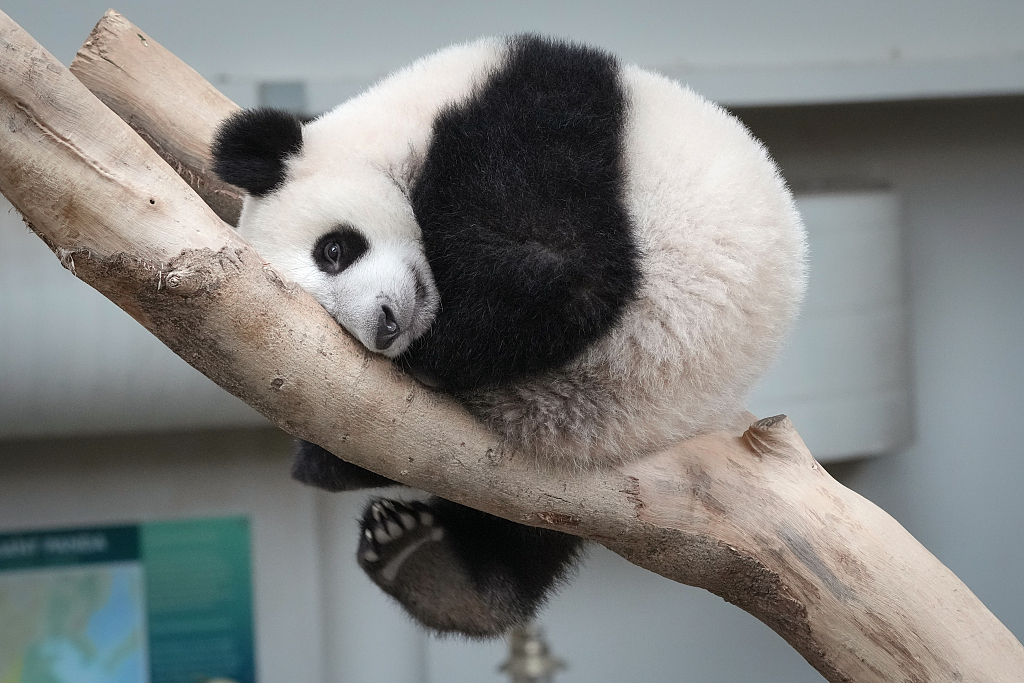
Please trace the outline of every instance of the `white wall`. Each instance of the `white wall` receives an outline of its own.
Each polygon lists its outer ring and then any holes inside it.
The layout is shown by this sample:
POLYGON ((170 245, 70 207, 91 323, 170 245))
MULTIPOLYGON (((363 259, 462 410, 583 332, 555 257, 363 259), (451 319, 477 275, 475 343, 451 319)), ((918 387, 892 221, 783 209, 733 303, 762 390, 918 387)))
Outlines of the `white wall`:
POLYGON ((96 434, 121 434, 150 431, 180 431, 229 427, 264 427, 269 424, 262 416, 188 365, 118 307, 63 268, 46 245, 26 228, 18 212, 0 195, 0 439, 96 434))
POLYGON ((746 112, 745 119, 767 142, 796 186, 863 179, 888 181, 904 199, 916 429, 916 442, 897 455, 840 468, 842 480, 889 511, 950 567, 1019 638, 1024 637, 1024 592, 1019 589, 1020 569, 1024 564, 1024 449, 1016 428, 1024 409, 1024 364, 1021 353, 1024 330, 1024 105, 1024 98, 973 102, 900 104, 746 112))
MULTIPOLYGON (((512 3, 488 3, 471 0, 348 2, 320 0, 287 3, 255 0, 242 5, 232 0, 153 2, 149 0, 122 0, 114 7, 246 107, 255 103, 255 83, 260 80, 310 80, 313 111, 323 110, 372 80, 442 46, 490 34, 531 31, 563 36, 604 46, 629 61, 670 71, 715 99, 735 104, 837 101, 961 94, 1024 92, 1024 4, 1016 0, 834 0, 828 3, 811 0, 720 0, 713 2, 574 0, 567 2, 528 0, 512 3)), ((110 3, 106 0, 7 0, 2 9, 66 64, 110 3)))
POLYGON ((348 493, 335 495, 319 494, 318 505, 324 586, 325 683, 439 683, 445 679, 429 678, 426 667, 426 634, 388 597, 373 584, 356 564, 355 555, 358 539, 358 521, 369 494, 348 493))
MULTIPOLYGON (((375 76, 446 44, 490 34, 530 30, 568 36, 603 45, 630 60, 647 65, 713 67, 876 62, 898 59, 925 62, 1014 56, 1024 45, 1019 29, 1024 21, 1024 6, 1012 0, 978 0, 973 2, 918 0, 842 0, 825 4, 811 0, 723 0, 713 3, 684 3, 667 0, 635 0, 629 3, 601 1, 484 3, 462 0, 436 2, 387 0, 374 3, 313 1, 284 3, 255 0, 242 6, 230 0, 167 3, 144 0, 122 0, 113 7, 190 63, 202 74, 255 74, 262 77, 344 75, 375 76)), ((107 0, 8 0, 2 9, 66 63, 110 4, 107 0)))

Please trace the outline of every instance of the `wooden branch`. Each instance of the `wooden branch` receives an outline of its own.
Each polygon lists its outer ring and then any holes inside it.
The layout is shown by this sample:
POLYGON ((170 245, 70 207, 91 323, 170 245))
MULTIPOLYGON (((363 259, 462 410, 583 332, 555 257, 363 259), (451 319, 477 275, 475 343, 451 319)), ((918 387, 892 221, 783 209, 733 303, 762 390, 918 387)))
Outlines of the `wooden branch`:
MULTIPOLYGON (((0 28, 0 188, 75 274, 111 298, 193 365, 290 432, 316 442, 356 464, 451 499, 520 522, 553 528, 597 540, 635 563, 678 581, 706 588, 745 609, 776 630, 831 682, 934 681, 1024 681, 1024 648, 953 574, 880 509, 839 485, 815 463, 786 417, 758 421, 742 434, 707 434, 627 467, 567 476, 541 473, 516 454, 502 451, 494 438, 453 401, 421 387, 354 343, 305 292, 286 282, 206 206, 141 139, 5 15, 0 28)), ((202 174, 213 111, 195 111, 196 122, 142 113, 168 111, 167 97, 199 109, 203 99, 188 97, 196 75, 146 37, 145 42, 161 59, 113 62, 130 77, 120 82, 86 73, 107 68, 107 60, 76 59, 76 72, 172 159, 192 149, 189 173, 202 174)), ((123 22, 121 35, 98 26, 85 49, 101 56, 123 54, 105 41, 138 40, 139 32, 114 14, 104 22, 123 22)))
POLYGON ((241 191, 210 174, 209 142, 220 122, 239 108, 193 70, 117 12, 109 9, 89 36, 70 66, 70 71, 105 104, 123 119, 172 166, 223 220, 235 226, 241 207, 241 191))

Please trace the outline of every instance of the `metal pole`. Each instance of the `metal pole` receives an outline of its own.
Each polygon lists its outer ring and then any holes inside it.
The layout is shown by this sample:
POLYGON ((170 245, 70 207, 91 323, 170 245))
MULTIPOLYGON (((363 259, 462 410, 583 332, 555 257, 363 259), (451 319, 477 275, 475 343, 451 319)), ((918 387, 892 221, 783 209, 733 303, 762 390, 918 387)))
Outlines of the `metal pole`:
POLYGON ((512 631, 509 636, 509 659, 501 665, 500 670, 509 673, 512 683, 551 683, 555 672, 566 667, 565 663, 551 655, 541 629, 535 623, 531 622, 512 631))

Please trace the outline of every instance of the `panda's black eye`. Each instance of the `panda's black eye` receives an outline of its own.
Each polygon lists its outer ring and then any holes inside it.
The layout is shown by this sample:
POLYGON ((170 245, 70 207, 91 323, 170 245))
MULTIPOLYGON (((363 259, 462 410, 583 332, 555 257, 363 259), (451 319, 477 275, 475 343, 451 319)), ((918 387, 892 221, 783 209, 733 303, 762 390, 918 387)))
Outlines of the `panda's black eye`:
POLYGON ((326 244, 323 250, 324 258, 332 263, 339 262, 341 255, 341 250, 340 245, 336 242, 333 241, 326 244))
POLYGON ((353 228, 346 226, 335 229, 324 235, 317 241, 312 254, 313 260, 322 271, 328 274, 335 274, 339 273, 349 266, 368 250, 369 245, 365 237, 359 232, 353 228))

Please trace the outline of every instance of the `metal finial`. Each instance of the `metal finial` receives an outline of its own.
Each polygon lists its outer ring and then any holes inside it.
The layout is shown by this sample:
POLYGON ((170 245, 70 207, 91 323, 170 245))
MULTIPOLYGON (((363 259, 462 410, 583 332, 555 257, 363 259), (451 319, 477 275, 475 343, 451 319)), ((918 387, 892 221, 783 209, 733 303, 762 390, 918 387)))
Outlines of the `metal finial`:
POLYGON ((566 667, 564 662, 550 655, 548 645, 544 639, 542 630, 535 624, 530 622, 513 630, 509 636, 509 659, 501 665, 500 670, 509 673, 512 683, 551 683, 555 672, 566 667))

